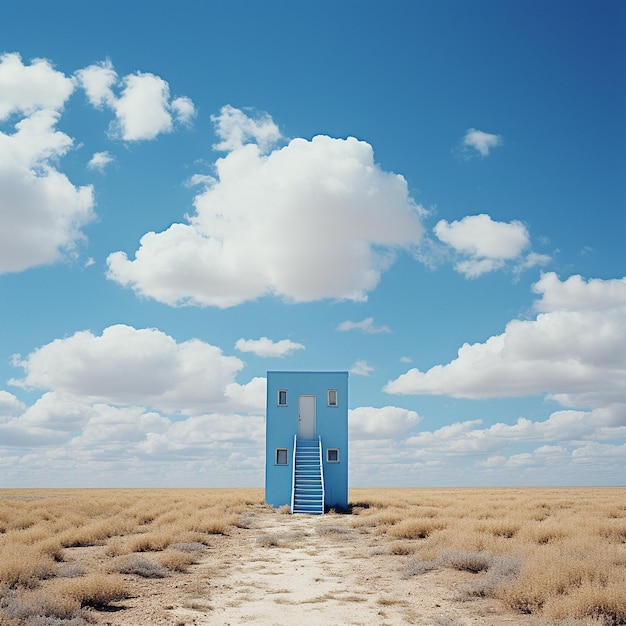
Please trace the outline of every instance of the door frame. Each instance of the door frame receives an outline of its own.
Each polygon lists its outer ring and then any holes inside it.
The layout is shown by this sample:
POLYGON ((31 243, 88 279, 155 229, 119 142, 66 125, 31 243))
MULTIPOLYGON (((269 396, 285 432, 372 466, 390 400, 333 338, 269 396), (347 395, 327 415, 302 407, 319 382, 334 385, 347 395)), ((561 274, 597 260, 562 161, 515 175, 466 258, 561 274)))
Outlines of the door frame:
POLYGON ((316 396, 311 394, 303 394, 298 396, 298 438, 307 439, 314 439, 316 434, 316 396), (303 399, 312 399, 312 403, 303 402, 303 399), (310 409, 307 413, 306 409, 310 409), (312 432, 311 436, 308 435, 312 432))

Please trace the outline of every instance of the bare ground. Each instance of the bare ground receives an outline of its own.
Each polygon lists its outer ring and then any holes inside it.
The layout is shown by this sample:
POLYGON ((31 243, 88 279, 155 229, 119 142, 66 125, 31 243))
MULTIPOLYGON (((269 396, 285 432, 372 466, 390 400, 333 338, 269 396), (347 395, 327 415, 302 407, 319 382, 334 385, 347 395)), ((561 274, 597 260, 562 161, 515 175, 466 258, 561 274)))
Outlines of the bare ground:
MULTIPOLYGON (((475 574, 444 569, 404 579, 400 571, 411 556, 389 554, 389 541, 373 529, 369 532, 352 529, 349 515, 306 516, 282 514, 270 508, 257 506, 245 518, 245 528, 233 529, 228 535, 215 537, 207 550, 189 571, 160 579, 147 579, 132 575, 126 576, 132 597, 94 615, 99 624, 115 626, 246 624, 279 626, 286 625, 375 625, 471 626, 537 625, 541 622, 530 617, 509 612, 499 601, 481 598, 466 599, 462 591, 475 574)), ((73 558, 96 565, 103 548, 78 548, 73 558)))

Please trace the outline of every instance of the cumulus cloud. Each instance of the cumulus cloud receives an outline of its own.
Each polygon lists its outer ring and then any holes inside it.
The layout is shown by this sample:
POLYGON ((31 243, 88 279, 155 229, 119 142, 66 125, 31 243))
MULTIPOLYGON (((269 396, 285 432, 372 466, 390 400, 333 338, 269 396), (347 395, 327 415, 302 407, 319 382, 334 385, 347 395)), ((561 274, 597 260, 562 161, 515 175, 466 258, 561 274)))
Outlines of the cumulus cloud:
POLYGON ((196 110, 192 100, 189 97, 184 96, 173 99, 171 103, 171 109, 177 121, 189 127, 196 115, 196 110))
POLYGON ((626 283, 625 279, 584 281, 580 276, 575 276, 562 283, 554 273, 544 275, 532 288, 543 297, 534 305, 539 312, 535 319, 510 321, 502 334, 490 337, 485 343, 465 344, 459 349, 457 358, 445 365, 437 365, 425 372, 414 368, 387 384, 384 389, 387 393, 447 395, 462 398, 486 398, 543 394, 565 406, 583 408, 599 408, 626 405, 626 301, 626 283))
POLYGON ((217 443, 228 444, 233 450, 236 446, 260 444, 263 440, 265 433, 264 417, 252 416, 211 414, 191 417, 183 421, 169 423, 167 428, 161 432, 150 432, 143 441, 139 444, 138 449, 144 453, 155 454, 171 453, 187 457, 199 454, 203 454, 217 443))
POLYGON ((465 217, 460 220, 451 222, 440 220, 433 229, 437 238, 451 249, 459 258, 456 264, 456 270, 468 278, 476 278, 482 274, 503 268, 507 262, 514 262, 517 271, 540 264, 546 263, 550 260, 549 256, 532 253, 525 255, 524 253, 530 246, 530 237, 527 229, 520 221, 504 222, 494 221, 487 213, 465 217))
POLYGON ((25 405, 14 395, 4 390, 0 390, 0 419, 13 416, 19 414, 25 409, 25 405))
POLYGON ((476 156, 484 157, 488 156, 492 149, 502 145, 503 139, 501 135, 489 133, 472 128, 467 130, 461 143, 461 151, 463 155, 467 157, 476 156))
POLYGON ((614 423, 616 415, 609 416, 601 410, 593 411, 578 411, 569 410, 555 412, 545 421, 535 421, 522 417, 518 418, 514 424, 498 423, 483 428, 481 420, 471 420, 460 422, 432 431, 425 431, 414 435, 406 439, 405 444, 437 454, 445 449, 448 453, 462 454, 473 453, 494 453, 524 443, 539 443, 546 444, 559 441, 564 445, 580 445, 581 441, 603 441, 626 437, 626 412, 622 411, 617 417, 617 424, 614 423))
POLYGON ((61 72, 54 70, 50 62, 44 59, 33 59, 30 65, 24 65, 20 55, 16 53, 0 54, 0 121, 5 120, 12 114, 17 113, 27 116, 41 110, 58 111, 62 108, 74 89, 72 81, 61 72))
POLYGON ((234 378, 244 364, 237 358, 224 355, 219 348, 198 340, 177 342, 161 331, 117 325, 106 328, 99 336, 87 330, 44 345, 25 358, 14 356, 14 365, 24 369, 24 378, 9 382, 20 387, 45 392, 29 407, 10 392, 0 391, 0 464, 6 484, 47 486, 61 483, 79 486, 207 484, 225 486, 235 484, 258 484, 262 481, 264 418, 266 378, 255 378, 242 385, 234 378))
POLYGON ((0 273, 21 271, 31 267, 55 262, 74 252, 78 244, 85 239, 81 229, 93 219, 93 190, 91 186, 76 187, 57 167, 57 161, 73 147, 72 138, 56 129, 60 111, 73 89, 71 80, 54 70, 47 61, 36 60, 29 66, 24 66, 19 55, 5 55, 0 58, 0 121, 12 114, 23 116, 14 125, 15 133, 0 131, 0 218, 3 226, 0 230, 0 273))
POLYGON ((34 436, 34 440, 43 435, 49 437, 44 441, 49 444, 55 441, 68 440, 72 434, 82 429, 92 416, 98 409, 85 400, 68 393, 46 392, 35 403, 27 408, 19 415, 5 425, 5 442, 10 432, 20 432, 22 437, 34 436))
POLYGON ((87 166, 89 169, 96 170, 103 172, 106 166, 115 160, 111 156, 108 151, 94 153, 87 166))
POLYGON ((248 115, 243 111, 227 104, 221 110, 219 115, 210 116, 216 127, 216 133, 221 141, 213 146, 217 150, 229 152, 242 148, 245 144, 252 143, 257 145, 263 154, 282 138, 279 128, 274 122, 270 115, 264 112, 259 112, 254 115, 248 115))
POLYGON ((226 485, 236 476, 245 484, 262 482, 264 418, 260 415, 249 415, 210 413, 183 418, 166 416, 139 406, 116 406, 100 403, 93 403, 72 394, 47 392, 21 415, 0 424, 0 464, 5 482, 22 486, 30 482, 39 487, 60 484, 83 486, 139 485, 162 486, 168 484, 226 485), (10 452, 22 448, 30 449, 19 457, 12 457, 10 452), (105 475, 106 483, 99 483, 105 475))
POLYGON ((374 325, 374 317, 370 317, 358 322, 356 322, 349 320, 344 321, 337 326, 337 331, 344 331, 359 330, 367 334, 388 333, 392 331, 389 327, 384 325, 378 326, 374 325))
MULTIPOLYGON (((178 343, 170 336, 156 329, 138 329, 124 325, 106 327, 99 337, 90 331, 82 331, 63 339, 58 339, 39 348, 25 358, 15 356, 14 365, 24 368, 25 376, 10 383, 24 387, 48 390, 80 397, 86 401, 125 405, 134 404, 153 407, 159 410, 189 414, 223 409, 238 410, 244 408, 244 400, 255 402, 247 409, 254 410, 263 407, 264 397, 254 397, 235 381, 236 374, 244 365, 237 357, 225 356, 219 348, 198 340, 191 340, 178 343)), ((257 395, 261 389, 257 384, 254 388, 257 395)))
POLYGON ((350 438, 355 440, 368 439, 388 439, 400 437, 420 422, 422 418, 417 412, 393 406, 387 406, 382 408, 366 407, 360 407, 349 411, 349 418, 350 438))
POLYGON ((415 414, 405 413, 405 428, 401 409, 390 407, 398 420, 395 428, 386 429, 383 416, 370 415, 367 407, 351 412, 351 474, 353 483, 391 485, 441 484, 458 485, 484 484, 489 481, 505 484, 549 484, 554 480, 550 469, 555 466, 564 484, 597 484, 597 480, 616 485, 616 476, 621 477, 626 450, 623 440, 626 435, 626 406, 586 411, 563 410, 554 412, 547 419, 535 421, 520 416, 513 424, 500 422, 486 426, 481 419, 459 421, 433 429, 418 430, 414 425, 421 423, 415 414), (367 416, 365 430, 361 432, 361 415, 367 416))
POLYGON ((374 367, 370 365, 364 360, 358 359, 348 371, 352 374, 360 376, 369 376, 375 371, 374 367))
POLYGON ((240 384, 236 382, 228 383, 225 388, 225 394, 228 401, 228 407, 229 411, 252 412, 265 409, 266 387, 266 377, 257 377, 245 384, 240 384))
POLYGON ((561 310, 574 312, 599 311, 618 309, 626 306, 626 278, 605 280, 601 279, 592 279, 586 280, 579 275, 574 275, 561 282, 556 273, 550 272, 542 275, 540 279, 531 287, 534 293, 541 295, 541 298, 534 303, 534 310, 541 312, 548 312, 561 310))
POLYGON ((108 256, 108 277, 142 295, 172 305, 188 304, 229 307, 270 294, 291 302, 306 302, 327 298, 363 301, 393 261, 395 250, 416 244, 423 231, 416 206, 409 196, 405 178, 382 170, 374 161, 371 145, 353 138, 339 139, 319 135, 310 140, 296 139, 263 155, 265 143, 274 140, 277 132, 268 117, 251 119, 230 107, 216 119, 222 149, 231 151, 215 163, 216 176, 194 200, 196 212, 184 223, 176 223, 163 232, 143 235, 133 261, 122 251, 108 256))
POLYGON ((275 342, 267 337, 262 337, 256 340, 251 339, 247 340, 242 338, 237 341, 235 345, 236 349, 242 352, 250 352, 262 357, 282 357, 290 354, 297 350, 304 349, 304 345, 286 339, 275 342))
POLYGON ((169 84, 160 77, 150 73, 136 72, 120 79, 109 59, 100 63, 89 66, 76 72, 76 81, 85 90, 89 102, 96 108, 108 107, 114 112, 116 119, 111 128, 112 136, 128 141, 150 140, 162 133, 170 133, 173 129, 175 120, 188 125, 195 115, 195 108, 192 101, 186 96, 171 99, 169 84))

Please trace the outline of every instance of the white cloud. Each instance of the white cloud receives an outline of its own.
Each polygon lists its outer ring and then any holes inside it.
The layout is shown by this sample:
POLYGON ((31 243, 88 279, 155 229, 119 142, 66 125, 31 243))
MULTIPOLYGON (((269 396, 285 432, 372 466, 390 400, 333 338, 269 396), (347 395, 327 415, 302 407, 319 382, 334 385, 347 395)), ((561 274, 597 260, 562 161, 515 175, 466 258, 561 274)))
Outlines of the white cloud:
POLYGON ((358 359, 348 371, 352 374, 360 376, 369 376, 375 371, 374 367, 370 365, 364 360, 358 359))
POLYGON ((527 229, 520 221, 498 222, 493 220, 486 214, 467 216, 460 220, 450 223, 445 220, 440 220, 433 229, 439 240, 447 245, 463 258, 456 265, 457 270, 468 278, 475 278, 485 273, 504 267, 506 262, 515 260, 527 267, 546 262, 550 258, 534 254, 522 259, 523 252, 530 246, 530 237, 527 229))
POLYGON ((205 414, 183 418, 171 418, 138 406, 115 406, 90 402, 71 394, 48 392, 20 416, 0 424, 0 463, 5 483, 19 485, 31 484, 41 487, 61 484, 81 486, 200 485, 228 485, 236 476, 240 484, 260 484, 262 480, 264 419, 261 415, 205 414))
POLYGON ((360 407, 349 411, 349 417, 350 439, 358 440, 363 439, 388 439, 400 437, 420 422, 421 418, 417 412, 393 406, 387 406, 382 408, 366 407, 360 407))
POLYGON ((562 282, 553 271, 542 275, 540 279, 532 287, 533 292, 541 295, 541 299, 537 300, 534 305, 535 310, 542 312, 559 311, 577 311, 582 312, 595 310, 600 311, 626 307, 626 278, 605 280, 599 279, 590 279, 586 281, 579 275, 574 275, 562 282))
MULTIPOLYGON (((58 339, 41 347, 23 359, 15 357, 15 365, 21 366, 25 372, 24 378, 10 383, 24 387, 50 390, 83 398, 85 401, 127 405, 133 404, 153 407, 159 410, 189 414, 218 410, 241 410, 244 399, 253 399, 244 387, 235 381, 235 375, 244 365, 238 358, 224 355, 219 348, 198 340, 191 340, 180 343, 157 329, 138 329, 123 325, 106 327, 99 337, 88 331, 78 332, 68 338, 58 339)), ((256 405, 253 409, 263 406, 263 399, 255 398, 256 405)), ((258 396, 260 388, 258 384, 254 388, 258 396)))
POLYGON ((14 395, 4 390, 0 390, 0 419, 14 416, 19 414, 25 409, 25 405, 14 395))
POLYGON ((72 432, 80 430, 89 420, 96 410, 89 402, 82 398, 67 393, 51 391, 43 394, 35 403, 27 408, 11 425, 20 427, 28 430, 41 429, 66 433, 68 439, 72 432))
POLYGON ((371 145, 353 138, 335 139, 325 136, 292 140, 287 146, 262 155, 263 143, 276 137, 268 119, 252 120, 231 108, 217 119, 222 148, 232 150, 215 164, 216 178, 195 200, 196 211, 187 224, 177 223, 161 233, 150 232, 143 236, 133 261, 120 251, 108 257, 108 277, 141 294, 171 305, 180 304, 227 307, 271 294, 293 302, 305 302, 328 298, 364 300, 393 260, 394 250, 416 244, 423 230, 404 178, 384 171, 374 163, 371 145), (261 142, 242 145, 246 137, 261 142))
POLYGON ((262 337, 256 340, 251 339, 247 340, 242 338, 237 341, 235 345, 236 349, 242 352, 251 352, 261 357, 282 357, 290 354, 297 350, 306 348, 304 345, 285 339, 275 342, 267 337, 262 337))
POLYGON ((472 398, 513 397, 546 393, 564 406, 583 408, 597 408, 626 404, 626 280, 603 281, 598 279, 586 282, 579 277, 572 277, 563 283, 553 273, 544 275, 532 288, 543 296, 535 305, 541 312, 532 320, 514 320, 508 323, 503 334, 490 337, 485 343, 465 344, 459 349, 457 358, 445 365, 436 365, 426 372, 414 368, 387 384, 385 389, 388 393, 449 395, 455 397, 472 398))
POLYGON ((37 60, 30 66, 24 66, 18 55, 5 55, 0 58, 0 88, 0 109, 4 118, 13 113, 24 115, 14 126, 13 134, 0 131, 0 219, 3 225, 0 231, 0 273, 21 271, 28 268, 58 261, 65 255, 73 252, 84 237, 81 229, 93 219, 93 190, 91 186, 76 187, 56 166, 57 161, 73 147, 72 138, 56 129, 61 109, 72 91, 72 81, 56 71, 45 61, 37 60))
POLYGON ((115 102, 114 108, 119 125, 119 136, 127 141, 152 139, 161 133, 166 133, 172 131, 172 118, 168 109, 169 89, 167 82, 155 75, 138 72, 123 79, 124 87, 119 98, 115 102))
POLYGON ((251 143, 257 144, 263 154, 282 138, 280 131, 269 114, 262 112, 256 113, 254 117, 230 105, 225 105, 218 116, 210 116, 216 127, 216 133, 221 140, 220 143, 213 145, 214 149, 229 152, 240 149, 245 145, 251 143))
POLYGON ((184 95, 183 97, 174 98, 171 104, 171 108, 177 120, 188 127, 196 115, 196 110, 192 100, 184 95))
POLYGON ((225 394, 228 400, 228 407, 229 411, 248 412, 262 411, 265 409, 266 391, 266 378, 262 377, 257 377, 252 379, 249 383, 241 384, 234 382, 228 383, 225 388, 225 394))
POLYGON ((5 120, 13 113, 19 113, 25 115, 30 115, 40 110, 58 111, 62 109, 66 101, 72 93, 74 88, 71 80, 62 73, 54 70, 49 61, 42 59, 33 59, 30 65, 24 65, 19 54, 14 53, 0 55, 0 121, 5 120))
POLYGON ((383 333, 387 333, 391 332, 390 328, 384 325, 380 326, 375 326, 373 317, 369 317, 359 322, 354 322, 350 320, 347 320, 339 324, 337 328, 338 331, 343 331, 360 330, 365 333, 372 334, 383 333))
MULTIPOLYGON (((437 238, 447 246, 457 258, 455 269, 469 279, 477 278, 483 274, 510 266, 516 274, 533 267, 547 264, 552 260, 550 256, 526 251, 530 246, 530 238, 527 228, 519 221, 501 222, 493 221, 489 215, 481 214, 465 217, 460 220, 449 223, 445 220, 440 220, 433 229, 437 238)), ((431 254, 429 258, 435 263, 436 259, 431 254)), ((425 251, 424 255, 428 256, 430 251, 425 251)), ((441 252, 437 252, 438 257, 442 256, 441 252)))
POLYGON ((187 126, 195 115, 195 108, 191 100, 184 96, 171 100, 169 84, 160 77, 150 73, 137 72, 119 79, 110 60, 99 63, 89 66, 76 72, 76 79, 86 92, 89 102, 97 108, 108 107, 115 113, 116 121, 112 127, 112 135, 128 141, 150 140, 162 133, 167 133, 173 130, 174 118, 187 126), (115 95, 114 87, 121 91, 119 96, 115 95))
POLYGON ((111 107, 115 106, 116 98, 112 88, 118 81, 118 76, 114 69, 110 59, 99 64, 89 66, 76 72, 76 77, 77 81, 85 91, 88 99, 92 106, 97 108, 107 105, 111 107))
POLYGON ((501 135, 493 134, 482 131, 473 128, 469 128, 466 132, 462 141, 462 149, 467 156, 470 153, 474 154, 476 153, 482 157, 487 157, 492 149, 503 144, 503 139, 501 135))
POLYGON ((521 259, 520 262, 515 269, 519 272, 528 269, 539 266, 544 266, 549 264, 553 260, 551 256, 532 252, 528 254, 527 253, 526 257, 521 259))
POLYGON ((217 485, 261 483, 263 464, 262 451, 266 379, 257 377, 245 384, 239 384, 234 377, 243 365, 239 359, 223 355, 220 349, 197 340, 178 343, 157 329, 140 329, 119 325, 106 328, 99 337, 87 330, 46 344, 25 358, 14 357, 14 365, 24 367, 25 378, 9 382, 22 387, 48 390, 28 408, 9 392, 0 392, 0 464, 6 484, 47 486, 60 483, 72 485, 123 485, 206 484, 217 485))
POLYGON ((489 215, 481 214, 472 216, 466 216, 462 220, 449 223, 445 220, 439 221, 434 230, 438 238, 458 251, 474 256, 498 259, 511 259, 517 257, 529 244, 529 237, 527 229, 521 222, 515 221, 510 223, 493 221, 489 215))
POLYGON ((94 169, 102 172, 106 167, 109 164, 114 160, 107 151, 93 153, 94 154, 86 166, 90 169, 94 169))
POLYGON ((401 445, 407 449, 412 449, 417 457, 424 461, 431 459, 457 459, 476 455, 478 467, 514 467, 521 463, 534 465, 541 469, 551 460, 559 459, 564 466, 585 449, 605 446, 610 450, 620 449, 613 443, 606 443, 610 440, 623 439, 626 435, 626 412, 622 410, 619 426, 606 426, 610 421, 599 411, 559 411, 552 414, 547 420, 535 422, 521 416, 514 424, 497 423, 483 428, 481 420, 470 420, 451 424, 432 431, 422 431, 405 439, 401 445), (527 444, 539 445, 529 451, 515 452, 527 444))
POLYGON ((371 416, 363 433, 357 415, 362 412, 366 415, 370 409, 364 408, 350 412, 351 427, 350 484, 403 486, 430 485, 434 484, 458 486, 465 485, 504 484, 538 485, 553 484, 556 467, 561 484, 619 484, 626 458, 626 445, 622 443, 626 433, 626 406, 588 411, 557 411, 544 421, 534 421, 521 417, 513 424, 497 423, 486 427, 480 419, 457 422, 431 430, 416 431, 410 419, 403 430, 402 419, 387 433, 375 416, 371 416))
POLYGON ((140 451, 151 454, 174 453, 187 456, 196 453, 206 454, 207 449, 219 442, 233 446, 260 444, 264 440, 265 430, 264 418, 259 416, 251 416, 211 414, 191 417, 182 421, 170 423, 164 432, 150 432, 146 438, 138 447, 140 451))

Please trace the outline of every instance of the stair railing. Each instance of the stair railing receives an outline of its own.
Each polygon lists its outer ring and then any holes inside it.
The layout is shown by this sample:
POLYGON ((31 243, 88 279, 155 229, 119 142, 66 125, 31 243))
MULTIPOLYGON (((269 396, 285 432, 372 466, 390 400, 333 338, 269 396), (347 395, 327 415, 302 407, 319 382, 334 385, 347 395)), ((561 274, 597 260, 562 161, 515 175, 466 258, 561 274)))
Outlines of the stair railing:
POLYGON ((320 468, 320 472, 322 495, 322 504, 321 502, 322 511, 320 512, 324 513, 325 509, 325 489, 324 480, 323 457, 321 435, 319 438, 319 452, 320 468))
POLYGON ((294 512, 294 505, 296 482, 296 454, 297 438, 297 434, 295 434, 294 437, 293 451, 292 466, 292 484, 291 501, 291 505, 290 509, 292 515, 294 512))

